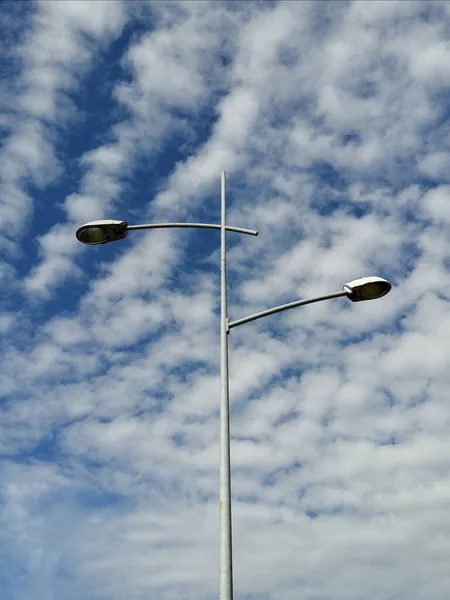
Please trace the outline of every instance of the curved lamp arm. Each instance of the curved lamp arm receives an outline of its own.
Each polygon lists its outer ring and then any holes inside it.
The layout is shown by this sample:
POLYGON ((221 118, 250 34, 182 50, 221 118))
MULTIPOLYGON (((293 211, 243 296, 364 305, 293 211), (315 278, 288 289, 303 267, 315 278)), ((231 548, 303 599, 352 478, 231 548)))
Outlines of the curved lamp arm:
POLYGON ((313 298, 300 300, 296 301, 259 312, 251 315, 228 323, 228 330, 240 325, 277 313, 297 307, 322 301, 339 297, 348 296, 348 292, 344 291, 341 291, 313 298))
MULTIPOLYGON (((160 228, 192 228, 215 229, 221 230, 221 225, 214 224, 196 223, 158 223, 156 224, 130 225, 127 226, 127 230, 155 229, 160 228)), ((230 226, 226 225, 225 230, 235 232, 257 236, 259 231, 254 230, 230 226)))

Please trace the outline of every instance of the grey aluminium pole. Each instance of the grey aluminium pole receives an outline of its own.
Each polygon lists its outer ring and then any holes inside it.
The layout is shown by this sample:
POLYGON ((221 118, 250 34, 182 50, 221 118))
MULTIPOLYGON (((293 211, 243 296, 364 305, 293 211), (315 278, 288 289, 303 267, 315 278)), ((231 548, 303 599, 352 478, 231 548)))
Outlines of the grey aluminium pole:
POLYGON ((220 515, 219 538, 220 549, 219 566, 219 600, 233 600, 232 551, 231 493, 230 444, 229 401, 228 347, 227 298, 226 262, 226 174, 224 170, 221 174, 221 318, 221 326, 220 330, 221 340, 220 383, 221 390, 220 401, 220 500, 219 511, 220 515))

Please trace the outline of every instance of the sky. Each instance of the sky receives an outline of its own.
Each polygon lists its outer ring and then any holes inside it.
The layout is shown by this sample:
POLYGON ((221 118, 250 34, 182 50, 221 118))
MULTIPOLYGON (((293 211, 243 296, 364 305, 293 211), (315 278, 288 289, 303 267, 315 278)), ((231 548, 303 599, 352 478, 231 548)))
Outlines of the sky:
POLYGON ((213 600, 218 592, 219 386, 219 232, 211 230, 134 231, 115 244, 86 247, 75 239, 76 228, 93 219, 120 219, 132 224, 175 221, 220 222, 220 171, 228 172, 228 224, 260 231, 258 237, 227 234, 230 321, 279 304, 337 291, 354 278, 376 275, 392 281, 392 292, 380 300, 355 304, 341 297, 233 328, 230 334, 231 439, 235 600, 448 600, 450 585, 450 420, 448 347, 450 336, 450 4, 445 2, 371 1, 340 2, 202 1, 67 1, 3 2, 0 14, 1 49, 0 268, 3 292, 0 298, 0 586, 2 600, 213 600))

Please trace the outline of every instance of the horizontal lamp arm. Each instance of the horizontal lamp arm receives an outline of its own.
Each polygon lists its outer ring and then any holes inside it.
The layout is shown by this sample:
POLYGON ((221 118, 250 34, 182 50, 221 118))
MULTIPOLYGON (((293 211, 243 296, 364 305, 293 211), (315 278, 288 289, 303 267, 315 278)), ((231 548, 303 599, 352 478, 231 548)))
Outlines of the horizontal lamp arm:
POLYGON ((228 330, 243 324, 277 313, 288 310, 293 308, 310 304, 339 297, 349 296, 345 290, 318 297, 308 299, 300 300, 272 308, 228 323, 228 330))
MULTIPOLYGON (((146 229, 169 228, 192 228, 215 229, 221 230, 221 225, 200 223, 159 223, 155 224, 129 225, 127 227, 128 230, 142 230, 146 229)), ((257 236, 259 232, 254 230, 236 227, 226 225, 225 228, 228 231, 236 232, 250 235, 257 236)))

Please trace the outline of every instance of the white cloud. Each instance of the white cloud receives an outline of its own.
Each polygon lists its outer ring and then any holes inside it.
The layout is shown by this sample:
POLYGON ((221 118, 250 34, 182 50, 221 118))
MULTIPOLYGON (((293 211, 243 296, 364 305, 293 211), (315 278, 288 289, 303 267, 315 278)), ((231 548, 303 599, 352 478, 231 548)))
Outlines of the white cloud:
POLYGON ((419 167, 424 174, 430 177, 444 181, 448 181, 448 176, 450 160, 450 153, 446 152, 434 152, 425 156, 421 161, 419 167))
POLYGON ((427 192, 423 199, 424 205, 430 217, 439 223, 448 224, 450 218, 449 213, 450 190, 450 186, 446 185, 442 185, 427 192))
MULTIPOLYGON (((94 58, 95 42, 107 42, 119 34, 124 22, 124 10, 121 2, 100 2, 93 6, 82 2, 38 2, 31 15, 27 30, 20 45, 15 48, 15 57, 21 60, 21 70, 5 102, 12 113, 12 120, 9 124, 9 135, 2 149, 0 176, 2 180, 0 218, 7 236, 12 238, 21 236, 31 217, 34 208, 29 189, 30 184, 41 189, 54 182, 61 174, 62 168, 55 149, 56 133, 54 126, 60 126, 73 115, 73 106, 68 96, 79 84, 80 76, 92 63, 94 58), (86 44, 86 36, 91 36, 92 48, 86 44)), ((31 288, 35 294, 59 271, 67 272, 67 261, 55 261, 52 256, 51 263, 33 281, 31 288)))

